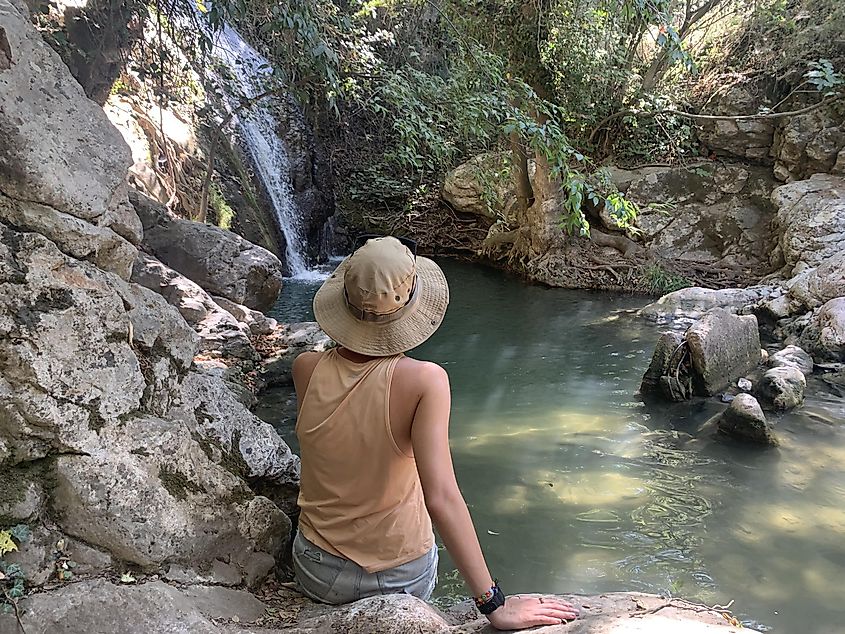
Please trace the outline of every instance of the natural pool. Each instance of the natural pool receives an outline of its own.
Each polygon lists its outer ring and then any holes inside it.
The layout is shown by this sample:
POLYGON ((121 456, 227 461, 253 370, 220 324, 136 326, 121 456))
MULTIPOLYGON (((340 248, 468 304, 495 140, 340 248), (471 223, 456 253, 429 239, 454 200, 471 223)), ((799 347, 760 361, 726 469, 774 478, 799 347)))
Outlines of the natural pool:
MULTIPOLYGON (((442 329, 411 355, 438 362, 449 370, 453 391, 451 438, 458 479, 473 515, 491 570, 508 593, 535 591, 593 593, 616 590, 664 592, 713 604, 728 604, 745 622, 787 633, 828 634, 845 631, 845 400, 832 395, 821 382, 812 382, 804 408, 775 420, 782 447, 772 451, 696 435, 698 426, 725 406, 715 401, 656 407, 644 406, 635 395, 660 328, 636 317, 635 312, 648 298, 530 287, 497 271, 443 261, 453 296, 442 329)), ((288 282, 276 314, 290 321, 311 320, 310 299, 319 283, 288 282)), ((289 394, 270 394, 258 412, 291 440, 293 424, 289 394)), ((439 596, 462 592, 447 555, 441 558, 439 596)))

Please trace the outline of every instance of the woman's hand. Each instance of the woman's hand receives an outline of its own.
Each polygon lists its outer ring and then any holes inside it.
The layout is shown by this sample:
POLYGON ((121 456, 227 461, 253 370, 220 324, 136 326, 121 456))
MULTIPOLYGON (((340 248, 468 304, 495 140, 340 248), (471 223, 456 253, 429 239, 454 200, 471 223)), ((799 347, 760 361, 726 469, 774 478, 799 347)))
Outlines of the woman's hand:
POLYGON ((579 611, 571 604, 554 597, 542 596, 526 596, 514 595, 506 598, 505 605, 497 609, 487 616, 491 624, 498 630, 514 630, 543 625, 553 625, 576 619, 579 611))

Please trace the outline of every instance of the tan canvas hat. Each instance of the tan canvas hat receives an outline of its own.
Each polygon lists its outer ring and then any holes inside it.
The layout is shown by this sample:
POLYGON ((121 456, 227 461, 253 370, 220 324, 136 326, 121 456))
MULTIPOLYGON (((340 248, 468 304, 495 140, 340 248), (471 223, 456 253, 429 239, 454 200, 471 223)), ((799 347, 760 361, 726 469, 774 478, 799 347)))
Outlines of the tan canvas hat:
POLYGON ((346 348, 357 353, 374 356, 389 356, 412 349, 427 340, 441 324, 449 302, 449 289, 444 273, 436 263, 424 257, 417 257, 397 239, 392 237, 372 238, 343 261, 316 293, 313 303, 314 313, 317 321, 326 334, 346 348))

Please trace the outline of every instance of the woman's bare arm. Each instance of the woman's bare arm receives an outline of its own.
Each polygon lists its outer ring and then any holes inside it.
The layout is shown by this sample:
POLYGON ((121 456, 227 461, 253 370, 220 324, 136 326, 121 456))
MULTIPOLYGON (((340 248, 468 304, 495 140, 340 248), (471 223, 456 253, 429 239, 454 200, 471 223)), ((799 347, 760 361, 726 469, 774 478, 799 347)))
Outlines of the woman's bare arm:
MULTIPOLYGON (((451 397, 448 375, 444 369, 435 364, 426 364, 418 369, 422 394, 413 419, 411 434, 413 449, 428 511, 447 549, 474 596, 480 596, 492 586, 493 580, 485 562, 470 514, 458 486, 454 472, 448 438, 451 397)), ((491 623, 498 629, 515 629, 557 623, 578 617, 574 606, 553 598, 545 598, 542 602, 536 597, 509 597, 505 605, 488 616, 491 623)))

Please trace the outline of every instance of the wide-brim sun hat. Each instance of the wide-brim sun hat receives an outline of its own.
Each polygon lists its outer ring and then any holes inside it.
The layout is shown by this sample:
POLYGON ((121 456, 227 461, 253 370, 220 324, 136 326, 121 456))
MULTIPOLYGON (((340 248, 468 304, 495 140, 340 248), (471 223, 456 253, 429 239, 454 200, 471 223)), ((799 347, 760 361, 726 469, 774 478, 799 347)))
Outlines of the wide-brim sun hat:
POLYGON ((325 333, 340 345, 354 352, 370 356, 390 356, 407 351, 420 345, 434 333, 442 323, 449 301, 449 289, 445 275, 438 265, 428 258, 416 256, 398 239, 391 237, 372 238, 344 260, 318 290, 313 301, 315 318, 325 333))

